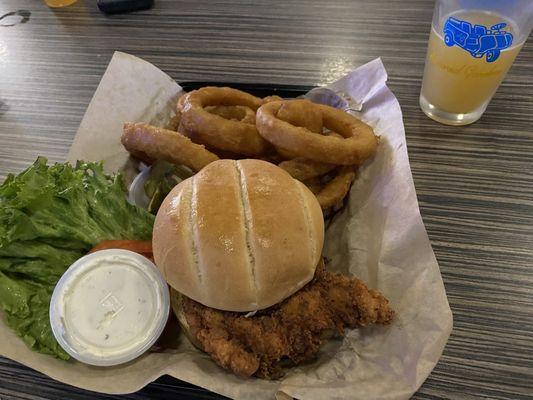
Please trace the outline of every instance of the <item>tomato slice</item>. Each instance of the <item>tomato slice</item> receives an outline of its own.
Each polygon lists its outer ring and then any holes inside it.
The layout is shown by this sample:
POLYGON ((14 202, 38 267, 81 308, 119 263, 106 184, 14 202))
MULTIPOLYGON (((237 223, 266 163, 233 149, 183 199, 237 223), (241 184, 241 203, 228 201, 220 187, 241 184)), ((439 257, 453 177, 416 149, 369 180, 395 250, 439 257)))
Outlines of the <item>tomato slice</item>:
POLYGON ((90 253, 101 250, 112 249, 120 249, 129 250, 135 252, 144 256, 148 258, 153 262, 154 261, 153 256, 152 243, 151 241, 131 240, 106 240, 99 243, 92 248, 89 252, 90 253))

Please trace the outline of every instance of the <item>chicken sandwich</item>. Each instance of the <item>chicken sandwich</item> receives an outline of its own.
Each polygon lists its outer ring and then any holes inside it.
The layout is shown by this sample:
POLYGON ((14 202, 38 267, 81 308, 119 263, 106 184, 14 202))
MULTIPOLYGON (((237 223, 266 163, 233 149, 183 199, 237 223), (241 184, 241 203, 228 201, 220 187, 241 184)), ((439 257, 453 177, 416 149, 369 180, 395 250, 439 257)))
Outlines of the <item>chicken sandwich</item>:
POLYGON ((394 314, 386 298, 357 279, 328 271, 321 256, 324 239, 324 221, 320 206, 310 190, 279 167, 261 160, 219 160, 210 164, 194 176, 178 184, 164 200, 156 218, 153 235, 153 249, 155 262, 172 288, 172 306, 187 336, 193 344, 210 355, 216 363, 240 376, 254 376, 271 379, 282 377, 286 367, 314 359, 324 341, 334 336, 342 337, 346 329, 373 324, 389 324, 394 314))

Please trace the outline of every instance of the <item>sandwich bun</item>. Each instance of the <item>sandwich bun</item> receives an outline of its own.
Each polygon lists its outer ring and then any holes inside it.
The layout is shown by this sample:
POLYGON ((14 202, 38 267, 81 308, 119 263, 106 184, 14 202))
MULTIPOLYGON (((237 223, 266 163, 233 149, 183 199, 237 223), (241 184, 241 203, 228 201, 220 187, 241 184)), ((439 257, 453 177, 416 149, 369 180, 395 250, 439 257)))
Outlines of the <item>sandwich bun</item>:
POLYGON ((211 163, 194 176, 180 183, 168 194, 157 213, 153 234, 153 249, 155 262, 171 287, 180 293, 206 306, 226 311, 247 312, 266 308, 278 303, 293 294, 312 279, 321 255, 324 238, 324 224, 322 212, 317 200, 310 190, 279 167, 265 161, 251 160, 219 160, 211 163))

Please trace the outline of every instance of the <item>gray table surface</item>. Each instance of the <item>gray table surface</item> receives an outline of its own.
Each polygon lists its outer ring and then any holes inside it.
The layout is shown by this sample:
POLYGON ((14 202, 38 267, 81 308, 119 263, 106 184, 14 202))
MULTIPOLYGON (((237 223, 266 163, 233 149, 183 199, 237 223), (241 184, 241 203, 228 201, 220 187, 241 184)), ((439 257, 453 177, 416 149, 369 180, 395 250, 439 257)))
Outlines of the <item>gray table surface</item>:
MULTIPOLYGON (((109 17, 99 14, 94 1, 80 1, 71 7, 53 11, 37 0, 1 0, 0 14, 22 9, 32 12, 28 22, 9 27, 0 26, 0 176, 20 171, 41 154, 53 161, 63 161, 85 110, 115 49, 127 52, 154 63, 177 80, 207 80, 321 85, 376 57, 382 57, 389 74, 389 85, 402 105, 411 165, 423 217, 439 263, 454 316, 454 329, 441 360, 414 398, 421 399, 495 398, 500 399, 533 398, 533 138, 533 40, 526 44, 481 121, 461 129, 440 125, 426 118, 417 106, 433 4, 432 0, 248 1, 210 0, 158 1, 152 10, 109 17)), ((115 399, 63 385, 12 361, 0 358, 0 399, 115 399)), ((165 376, 137 393, 123 398, 215 398, 212 394, 165 376)))

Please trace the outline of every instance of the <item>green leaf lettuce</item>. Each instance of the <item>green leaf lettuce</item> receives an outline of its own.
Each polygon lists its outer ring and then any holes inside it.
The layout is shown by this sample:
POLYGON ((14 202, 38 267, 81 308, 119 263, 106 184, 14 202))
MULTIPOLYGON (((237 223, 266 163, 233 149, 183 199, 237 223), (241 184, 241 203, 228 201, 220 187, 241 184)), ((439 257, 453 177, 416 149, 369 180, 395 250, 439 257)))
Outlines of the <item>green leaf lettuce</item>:
POLYGON ((151 238, 154 216, 128 203, 126 199, 126 189, 120 174, 109 176, 104 174, 102 164, 80 162, 74 167, 68 164, 47 165, 47 159, 39 157, 32 166, 18 175, 9 175, 0 187, 0 306, 4 311, 7 322, 24 341, 34 350, 65 359, 69 357, 55 341, 49 323, 49 303, 55 284, 69 266, 99 242, 110 239, 136 239, 147 240, 151 238))

